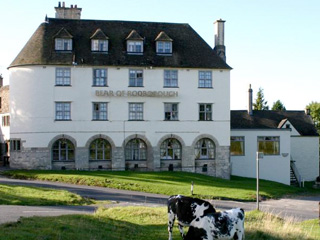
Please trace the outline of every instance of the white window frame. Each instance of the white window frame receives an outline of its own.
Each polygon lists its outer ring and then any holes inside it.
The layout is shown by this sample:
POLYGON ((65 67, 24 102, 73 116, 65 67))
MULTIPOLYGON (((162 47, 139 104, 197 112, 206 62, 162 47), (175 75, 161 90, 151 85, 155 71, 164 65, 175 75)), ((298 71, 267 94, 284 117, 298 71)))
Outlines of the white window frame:
POLYGON ((197 142, 195 148, 195 159, 198 160, 214 160, 215 158, 215 152, 216 148, 214 143, 215 142, 208 138, 203 138, 198 141, 197 142))
POLYGON ((93 82, 92 86, 106 87, 107 85, 107 76, 108 72, 107 69, 101 68, 93 69, 93 82))
POLYGON ((58 121, 67 121, 71 120, 71 102, 55 102, 55 120, 58 121))
POLYGON ((164 70, 164 87, 169 87, 174 88, 178 87, 178 71, 176 70, 164 70))
POLYGON ((129 69, 129 87, 143 87, 143 70, 139 69, 129 69))
POLYGON ((265 156, 266 155, 280 155, 280 136, 258 136, 257 139, 257 151, 259 152, 263 152, 265 156), (260 144, 258 143, 266 143, 263 145, 267 145, 268 143, 275 144, 275 142, 278 146, 277 147, 277 152, 275 153, 271 153, 267 152, 260 148, 260 144))
POLYGON ((139 41, 127 40, 127 53, 132 54, 142 54, 144 49, 143 48, 143 41, 139 41), (140 52, 139 50, 140 47, 140 52))
POLYGON ((72 39, 70 38, 55 38, 55 50, 60 51, 72 51, 72 39))
POLYGON ((211 121, 213 120, 212 111, 213 113, 212 108, 212 103, 199 103, 199 121, 211 121), (204 110, 201 110, 201 105, 205 106, 204 107, 204 110), (202 120, 201 114, 204 114, 204 118, 202 120), (208 110, 207 106, 210 106, 210 110, 208 110))
POLYGON ((144 108, 143 103, 129 103, 129 120, 132 121, 143 121, 143 112, 144 108))
POLYGON ((199 71, 199 78, 198 87, 201 88, 212 88, 213 84, 212 86, 212 71, 199 71))
POLYGON ((245 137, 243 136, 231 136, 230 139, 230 155, 233 156, 245 156, 245 137), (240 153, 232 152, 232 143, 240 143, 241 149, 242 147, 241 151, 242 149, 242 154, 240 153))
POLYGON ((167 121, 178 121, 179 119, 179 104, 177 103, 164 103, 164 120, 167 121))
POLYGON ((93 102, 92 106, 93 108, 93 113, 92 120, 97 121, 107 121, 108 119, 108 103, 106 102, 93 102))
POLYGON ((108 40, 98 39, 92 39, 91 42, 91 51, 94 52, 108 52, 108 40))
POLYGON ((56 86, 71 86, 71 69, 69 68, 56 68, 56 72, 55 83, 56 86))
POLYGON ((172 42, 170 41, 157 41, 156 46, 157 55, 158 54, 172 54, 172 42))

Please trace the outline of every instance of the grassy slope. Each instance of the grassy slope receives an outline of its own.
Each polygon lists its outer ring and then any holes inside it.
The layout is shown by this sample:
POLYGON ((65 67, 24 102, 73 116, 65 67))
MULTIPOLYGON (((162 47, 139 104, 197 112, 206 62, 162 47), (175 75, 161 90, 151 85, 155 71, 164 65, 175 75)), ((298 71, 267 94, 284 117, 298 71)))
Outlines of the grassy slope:
MULTIPOLYGON (((130 207, 121 208, 99 209, 94 216, 83 215, 54 217, 35 217, 22 219, 17 223, 12 223, 0 225, 1 240, 33 240, 44 239, 48 240, 55 239, 100 240, 104 239, 113 240, 148 240, 152 239, 161 240, 166 240, 168 236, 166 223, 167 219, 166 208, 130 207)), ((310 221, 298 224, 285 222, 268 214, 253 211, 246 213, 246 219, 245 224, 247 240, 255 239, 264 240, 278 240, 282 239, 293 240, 297 239, 302 240, 317 240, 320 233, 320 229, 317 221, 310 221)), ((182 239, 178 234, 177 227, 175 227, 173 239, 182 239)))
POLYGON ((26 205, 31 206, 54 205, 77 205, 88 204, 92 202, 86 199, 85 199, 78 195, 71 193, 67 191, 47 189, 45 188, 37 188, 21 186, 10 185, 6 185, 0 184, 0 205, 26 205))
MULTIPOLYGON (((179 194, 190 195, 190 185, 192 180, 194 183, 194 194, 199 197, 203 198, 226 199, 231 199, 249 201, 254 201, 256 192, 256 183, 255 179, 242 178, 238 177, 232 177, 231 181, 199 174, 180 172, 132 172, 124 171, 120 172, 92 171, 10 171, 5 173, 17 178, 34 179, 42 180, 66 182, 70 183, 113 188, 155 193, 169 195, 179 194)), ((266 198, 277 198, 286 195, 303 193, 305 190, 273 182, 260 180, 260 195, 266 198)))

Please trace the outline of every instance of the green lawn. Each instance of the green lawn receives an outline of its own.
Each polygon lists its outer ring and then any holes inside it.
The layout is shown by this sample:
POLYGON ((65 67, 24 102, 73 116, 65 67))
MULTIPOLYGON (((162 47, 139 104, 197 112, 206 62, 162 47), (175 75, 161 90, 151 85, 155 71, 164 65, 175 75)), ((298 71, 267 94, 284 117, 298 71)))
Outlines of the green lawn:
MULTIPOLYGON (((190 187, 192 180, 194 183, 194 193, 196 197, 204 198, 223 199, 229 199, 247 201, 254 201, 256 194, 256 183, 255 179, 236 177, 232 177, 230 181, 199 174, 180 172, 143 172, 121 171, 117 172, 107 171, 43 171, 35 170, 29 171, 23 170, 5 171, 6 175, 16 178, 25 179, 31 179, 55 181, 94 186, 99 186, 112 188, 129 190, 170 195, 179 194, 186 195, 190 195, 190 187)), ((300 188, 288 186, 274 182, 260 180, 260 193, 263 198, 278 198, 283 196, 292 194, 313 193, 317 191, 307 188, 300 188)))
POLYGON ((93 202, 80 196, 76 194, 71 193, 67 191, 59 190, 55 190, 44 188, 38 188, 21 186, 9 185, 0 184, 0 205, 26 205, 31 206, 54 205, 77 205, 90 204, 93 202))
MULTIPOLYGON (((154 208, 146 207, 124 207, 105 209, 101 208, 93 215, 72 215, 56 217, 41 217, 23 218, 19 222, 0 225, 0 240, 37 240, 41 239, 50 240, 62 239, 69 240, 100 240, 104 239, 113 240, 164 240, 168 239, 167 226, 167 215, 165 207, 154 208)), ((309 221, 302 223, 298 223, 287 222, 265 213, 253 211, 246 213, 245 227, 246 229, 246 240, 278 240, 282 239, 291 240, 314 240, 319 239, 320 229, 317 221, 309 221)), ((176 225, 175 225, 173 239, 180 239, 176 225)))

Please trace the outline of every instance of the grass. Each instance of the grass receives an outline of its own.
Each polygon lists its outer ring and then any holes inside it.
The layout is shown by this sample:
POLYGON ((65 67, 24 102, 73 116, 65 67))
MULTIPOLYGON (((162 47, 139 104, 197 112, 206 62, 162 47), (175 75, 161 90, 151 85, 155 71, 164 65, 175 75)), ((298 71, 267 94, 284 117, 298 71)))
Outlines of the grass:
POLYGON ((91 200, 82 198, 82 197, 76 194, 71 193, 67 191, 59 190, 55 190, 44 188, 39 188, 22 186, 8 185, 0 184, 0 205, 23 205, 32 206, 55 205, 78 205, 89 204, 93 203, 91 200))
MULTIPOLYGON (((41 240, 71 239, 83 240, 98 240, 102 239, 115 240, 148 240, 153 239, 160 240, 164 240, 168 239, 167 226, 167 215, 165 207, 152 208, 148 207, 124 207, 122 208, 113 208, 107 209, 101 208, 93 215, 72 215, 56 217, 40 217, 24 218, 16 223, 9 223, 0 225, 0 240, 41 240)), ((320 229, 317 221, 308 221, 301 223, 288 222, 266 213, 254 211, 252 212, 247 212, 245 224, 246 232, 246 240, 278 240, 282 239, 291 240, 317 240, 320 235, 320 229)), ((181 239, 175 225, 173 239, 181 239)))
MULTIPOLYGON (((13 170, 3 173, 14 178, 27 179, 32 179, 63 182, 82 185, 108 187, 111 188, 137 191, 169 195, 179 194, 190 195, 190 187, 192 180, 194 183, 194 193, 196 197, 211 199, 227 199, 247 201, 255 201, 256 193, 256 180, 247 178, 237 177, 232 177, 230 181, 199 174, 180 172, 139 172, 123 171, 119 172, 103 171, 47 171, 33 170, 29 171, 25 170, 13 170)), ((291 195, 320 192, 320 190, 312 190, 311 187, 303 189, 269 181, 260 180, 260 195, 264 198, 279 198, 287 195, 291 195)))

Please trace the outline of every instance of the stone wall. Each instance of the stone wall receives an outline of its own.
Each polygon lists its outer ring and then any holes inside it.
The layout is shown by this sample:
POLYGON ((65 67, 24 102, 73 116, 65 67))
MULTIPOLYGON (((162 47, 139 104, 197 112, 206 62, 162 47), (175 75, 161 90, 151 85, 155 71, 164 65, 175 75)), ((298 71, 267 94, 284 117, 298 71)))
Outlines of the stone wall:
POLYGON ((84 147, 76 148, 76 161, 51 161, 51 153, 49 148, 35 148, 27 149, 22 147, 21 151, 11 151, 10 167, 16 169, 52 169, 57 170, 68 169, 91 170, 98 170, 96 169, 120 171, 124 170, 145 171, 175 171, 194 172, 208 175, 225 179, 230 179, 230 162, 229 147, 223 146, 218 146, 216 149, 216 159, 212 160, 195 160, 193 147, 185 146, 182 152, 182 160, 161 160, 159 148, 153 147, 153 151, 148 151, 148 158, 150 159, 150 152, 154 153, 153 154, 151 163, 150 160, 145 161, 125 161, 124 156, 124 148, 120 147, 116 147, 112 149, 112 160, 94 161, 89 161, 89 153, 88 149, 84 147))

